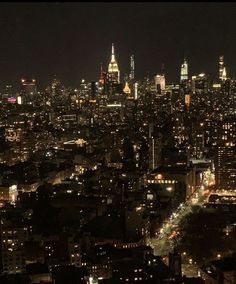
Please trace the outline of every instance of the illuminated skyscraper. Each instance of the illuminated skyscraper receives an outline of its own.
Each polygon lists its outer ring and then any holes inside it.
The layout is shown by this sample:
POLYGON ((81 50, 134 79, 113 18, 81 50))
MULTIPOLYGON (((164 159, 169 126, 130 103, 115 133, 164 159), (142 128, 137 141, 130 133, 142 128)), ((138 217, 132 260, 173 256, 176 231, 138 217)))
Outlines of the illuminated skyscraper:
POLYGON ((130 80, 133 80, 134 78, 134 70, 135 66, 134 59, 134 55, 131 55, 130 60, 130 76, 129 74, 130 80))
POLYGON ((155 83, 157 90, 158 93, 160 93, 165 90, 165 76, 163 75, 156 75, 155 78, 155 83))
POLYGON ((162 145, 161 138, 160 134, 156 133, 155 132, 155 127, 153 123, 150 123, 149 126, 149 169, 152 170, 153 170, 159 166, 160 166, 161 157, 162 145))
POLYGON ((37 95, 36 80, 34 79, 22 79, 21 82, 21 95, 23 103, 24 104, 32 104, 34 100, 36 95, 37 95))
POLYGON ((222 55, 223 56, 219 56, 219 80, 222 80, 224 65, 224 56, 222 55))
POLYGON ((136 101, 138 98, 138 84, 137 81, 134 85, 134 97, 136 101))
POLYGON ((115 58, 114 44, 112 44, 112 47, 111 60, 108 66, 108 73, 110 76, 112 81, 115 82, 120 83, 120 73, 118 65, 115 58))
POLYGON ((181 82, 185 80, 188 80, 188 64, 186 59, 185 57, 184 62, 181 66, 181 73, 180 80, 181 82))
POLYGON ((235 158, 236 154, 236 146, 235 142, 236 136, 236 127, 235 116, 230 116, 232 117, 227 117, 223 120, 217 123, 216 131, 218 131, 217 146, 217 150, 215 158, 216 158, 215 163, 216 169, 215 173, 216 177, 216 182, 217 188, 222 189, 228 189, 232 190, 236 188, 236 178, 235 180, 236 172, 236 162, 235 158))
POLYGON ((192 76, 192 82, 191 80, 192 86, 192 93, 201 94, 208 92, 209 88, 210 88, 210 84, 209 75, 208 75, 204 73, 200 73, 200 74, 196 76, 192 76))
POLYGON ((227 80, 227 76, 226 69, 227 68, 223 67, 222 78, 223 81, 227 80))
POLYGON ((123 90, 124 93, 128 95, 132 94, 131 93, 130 87, 129 86, 127 81, 125 84, 125 86, 123 90))

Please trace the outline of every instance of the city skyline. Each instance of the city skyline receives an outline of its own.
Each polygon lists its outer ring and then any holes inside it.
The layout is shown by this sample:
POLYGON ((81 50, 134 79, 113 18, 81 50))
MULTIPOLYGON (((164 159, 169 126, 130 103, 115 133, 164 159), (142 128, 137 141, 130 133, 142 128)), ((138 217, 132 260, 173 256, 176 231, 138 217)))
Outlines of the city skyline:
POLYGON ((212 3, 118 3, 114 2, 109 4, 101 3, 25 3, 15 4, 16 9, 12 9, 10 5, 2 2, 0 10, 2 42, 0 49, 2 67, 0 71, 1 87, 7 84, 17 84, 22 77, 34 77, 40 85, 44 86, 49 83, 55 73, 64 84, 75 86, 84 78, 89 81, 99 80, 100 62, 107 69, 110 57, 111 42, 115 43, 117 61, 121 72, 121 81, 129 70, 130 55, 134 53, 136 78, 142 78, 149 72, 151 77, 159 73, 163 62, 165 66, 166 79, 169 83, 179 81, 180 67, 186 55, 189 65, 189 75, 198 74, 204 72, 211 74, 215 80, 218 74, 218 56, 224 55, 228 73, 233 77, 235 73, 234 45, 236 41, 233 28, 233 15, 236 9, 234 4, 212 3), (111 26, 106 24, 111 22, 111 26))
POLYGON ((0 4, 0 237, 0 284, 111 284, 136 283, 211 284, 236 283, 236 70, 234 17, 236 13, 236 4, 206 3, 44 3, 0 4))

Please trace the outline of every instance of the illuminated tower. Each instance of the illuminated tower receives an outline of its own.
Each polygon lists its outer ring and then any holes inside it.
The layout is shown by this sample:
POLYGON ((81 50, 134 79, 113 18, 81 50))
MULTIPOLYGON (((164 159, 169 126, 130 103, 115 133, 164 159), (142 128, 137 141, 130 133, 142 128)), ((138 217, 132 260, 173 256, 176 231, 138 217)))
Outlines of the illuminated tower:
POLYGON ((33 104, 34 100, 35 100, 37 95, 36 80, 34 79, 21 79, 21 95, 23 102, 23 104, 33 104))
POLYGON ((157 92, 160 93, 164 91, 165 89, 165 78, 164 74, 162 75, 156 75, 154 78, 157 92))
POLYGON ((184 62, 181 66, 181 73, 180 80, 181 82, 185 80, 188 80, 188 64, 186 59, 185 57, 184 62))
POLYGON ((131 55, 130 60, 130 76, 129 74, 130 80, 133 80, 134 78, 134 67, 135 69, 134 60, 134 55, 131 55))
POLYGON ((227 80, 227 76, 226 69, 227 68, 223 67, 222 77, 222 81, 223 81, 227 80))
POLYGON ((137 100, 138 98, 138 84, 139 83, 135 82, 134 87, 134 99, 137 100))
POLYGON ((222 55, 223 56, 219 56, 219 80, 220 80, 224 79, 222 78, 224 66, 224 56, 222 55))
POLYGON ((113 43, 112 46, 111 60, 108 66, 108 73, 111 77, 111 80, 114 82, 120 83, 120 73, 118 65, 115 58, 114 45, 113 43))
POLYGON ((127 83, 126 81, 125 86, 123 90, 124 93, 128 95, 132 94, 131 93, 131 91, 129 87, 128 82, 127 83))

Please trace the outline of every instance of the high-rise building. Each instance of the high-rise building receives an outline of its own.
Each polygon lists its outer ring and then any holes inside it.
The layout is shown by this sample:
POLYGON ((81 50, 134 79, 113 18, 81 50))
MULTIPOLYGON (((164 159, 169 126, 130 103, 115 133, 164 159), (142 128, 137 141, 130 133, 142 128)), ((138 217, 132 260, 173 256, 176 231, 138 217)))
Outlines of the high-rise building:
POLYGON ((222 80, 223 71, 224 67, 224 56, 222 55, 223 56, 219 56, 219 80, 222 80))
POLYGON ((26 227, 18 226, 15 223, 7 221, 9 222, 1 222, 0 236, 1 238, 1 256, 2 272, 6 274, 19 273, 24 272, 25 266, 25 252, 24 243, 28 238, 28 232, 26 227))
POLYGON ((104 77, 105 77, 103 69, 103 64, 101 63, 100 71, 100 75, 99 84, 102 85, 104 84, 104 77))
POLYGON ((13 90, 12 85, 6 85, 5 90, 6 91, 2 94, 2 98, 4 99, 8 99, 12 97, 13 97, 13 90))
POLYGON ((223 56, 219 56, 219 81, 224 82, 227 80, 227 75, 226 68, 224 64, 224 56, 222 55, 223 56))
POLYGON ((108 74, 110 77, 112 82, 120 83, 120 73, 118 65, 115 58, 114 44, 112 44, 112 47, 111 60, 108 66, 108 74))
POLYGON ((183 64, 181 66, 181 71, 180 82, 185 81, 183 80, 188 80, 188 64, 186 59, 185 57, 183 64))
POLYGON ((159 166, 160 166, 161 156, 162 146, 161 137, 159 133, 156 134, 155 131, 155 127, 153 123, 150 123, 149 126, 149 169, 152 170, 153 170, 159 166))
POLYGON ((137 101, 138 97, 138 85, 137 81, 134 85, 134 97, 137 101))
POLYGON ((21 82, 21 93, 23 104, 32 104, 37 94, 36 81, 35 79, 22 79, 21 82))
POLYGON ((160 93, 165 90, 165 78, 164 74, 162 75, 156 75, 155 78, 155 83, 157 92, 160 93))
POLYGON ((222 81, 223 81, 227 80, 227 76, 226 67, 223 67, 222 77, 222 81))
POLYGON ((202 94, 207 93, 210 87, 210 82, 209 77, 208 75, 204 73, 200 73, 200 74, 196 76, 192 76, 191 86, 192 90, 192 93, 197 94, 202 94))
POLYGON ((129 86, 127 81, 125 84, 125 87, 123 88, 123 92, 128 95, 132 94, 131 93, 130 87, 129 86))
POLYGON ((236 188, 236 163, 235 159, 236 153, 236 147, 235 143, 236 135, 236 127, 235 116, 225 118, 223 121, 218 122, 218 127, 217 125, 218 130, 217 149, 215 165, 216 173, 216 182, 217 188, 222 189, 231 189, 231 190, 236 188))
POLYGON ((130 75, 129 76, 130 80, 134 80, 134 72, 135 66, 134 59, 134 55, 131 55, 130 60, 130 75))

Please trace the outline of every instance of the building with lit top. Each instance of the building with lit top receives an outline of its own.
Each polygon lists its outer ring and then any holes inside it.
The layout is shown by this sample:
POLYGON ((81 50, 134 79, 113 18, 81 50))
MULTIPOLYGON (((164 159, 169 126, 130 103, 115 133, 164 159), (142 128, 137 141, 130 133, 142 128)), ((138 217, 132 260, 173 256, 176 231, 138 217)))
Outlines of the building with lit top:
POLYGON ((123 90, 124 93, 128 95, 132 94, 131 93, 131 91, 129 87, 128 82, 127 83, 126 81, 125 86, 123 90))
POLYGON ((164 74, 160 75, 156 75, 155 78, 155 83, 157 92, 160 93, 164 91, 165 91, 165 78, 164 74))
POLYGON ((222 81, 224 81, 228 78, 227 77, 226 67, 223 68, 222 77, 222 81))
POLYGON ((110 62, 108 66, 108 75, 110 75, 111 81, 114 82, 120 83, 120 71, 116 60, 115 57, 114 44, 112 44, 112 49, 111 58, 110 62))
POLYGON ((219 56, 219 80, 222 80, 223 71, 224 65, 224 56, 222 55, 223 56, 219 56))
POLYGON ((216 164, 216 182, 217 188, 222 189, 236 189, 236 160, 235 162, 236 148, 235 142, 236 136, 236 126, 235 117, 229 117, 218 123, 218 139, 217 143, 216 164))
POLYGON ((131 55, 130 60, 130 71, 129 78, 130 80, 134 80, 134 70, 135 66, 134 59, 134 55, 131 55))
POLYGON ((34 99, 35 101, 35 96, 37 95, 36 80, 34 79, 21 79, 21 95, 23 104, 33 104, 34 99))
POLYGON ((186 59, 185 57, 183 64, 181 66, 181 71, 180 82, 185 81, 183 80, 188 80, 188 64, 186 59))
POLYGON ((192 76, 191 86, 193 95, 194 94, 203 94, 208 92, 210 85, 209 77, 208 75, 204 73, 200 73, 200 74, 196 76, 192 76))

